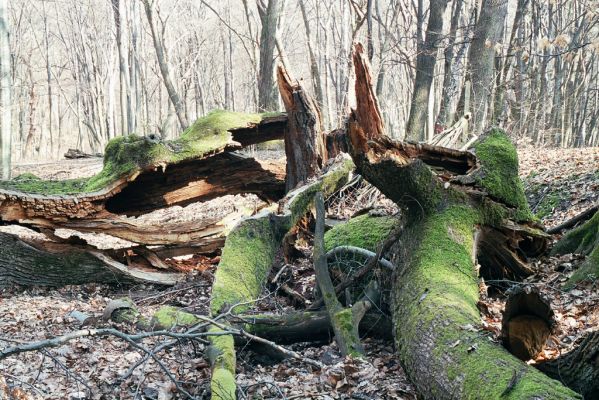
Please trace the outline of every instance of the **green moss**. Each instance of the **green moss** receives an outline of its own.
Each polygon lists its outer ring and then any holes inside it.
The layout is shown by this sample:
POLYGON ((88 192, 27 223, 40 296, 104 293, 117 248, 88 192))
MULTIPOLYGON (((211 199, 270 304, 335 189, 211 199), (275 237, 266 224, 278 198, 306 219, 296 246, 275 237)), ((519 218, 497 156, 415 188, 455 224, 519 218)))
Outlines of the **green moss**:
POLYGON ((513 218, 520 220, 532 220, 532 215, 524 193, 523 185, 518 175, 518 156, 514 145, 503 131, 499 129, 493 129, 480 140, 474 146, 477 157, 482 167, 476 177, 478 184, 487 190, 491 196, 509 206, 514 208, 513 218))
POLYGON ((595 280, 599 278, 599 211, 592 218, 582 225, 570 231, 556 244, 552 250, 552 255, 572 253, 587 255, 586 259, 568 281, 565 286, 568 290, 578 283, 587 279, 595 280))
POLYGON ((355 168, 352 160, 348 158, 341 165, 322 176, 318 182, 308 186, 298 195, 289 206, 292 215, 289 228, 297 223, 297 221, 305 215, 313 206, 314 197, 317 192, 322 191, 325 199, 341 188, 348 180, 349 173, 355 168))
MULTIPOLYGON (((398 274, 395 288, 394 311, 398 351, 408 374, 414 373, 413 378, 427 379, 421 375, 421 362, 425 359, 429 374, 444 382, 444 387, 452 391, 454 397, 466 399, 499 399, 511 380, 514 372, 526 371, 509 395, 502 398, 521 399, 539 398, 550 399, 571 399, 579 397, 573 392, 512 356, 503 348, 490 341, 487 337, 472 329, 480 324, 480 316, 476 306, 478 299, 478 281, 472 259, 475 226, 484 218, 475 209, 462 206, 452 206, 442 212, 432 215, 422 224, 417 224, 406 235, 414 240, 415 251, 403 274, 398 274)), ((438 386, 416 381, 416 386, 437 388, 428 393, 423 393, 423 397, 433 398, 442 396, 438 386)))
POLYGON ((31 177, 7 181, 0 181, 0 189, 14 190, 29 193, 38 193, 47 195, 64 194, 74 194, 98 191, 110 185, 120 178, 130 175, 149 167, 176 163, 201 157, 208 154, 222 150, 231 142, 231 129, 246 126, 252 123, 258 123, 265 117, 273 114, 250 114, 216 110, 199 119, 177 139, 170 141, 157 141, 135 135, 122 136, 111 140, 105 148, 104 165, 102 171, 88 179, 82 179, 58 181, 46 181, 31 177))
POLYGON ((576 253, 586 255, 590 254, 593 250, 599 246, 599 211, 592 218, 582 225, 568 232, 553 248, 551 254, 556 255, 571 253, 576 253))
MULTIPOLYGON (((236 386, 235 379, 236 358, 234 344, 234 339, 232 335, 216 335, 208 337, 211 343, 209 350, 210 357, 213 365, 211 383, 212 399, 219 399, 228 400, 235 399, 236 386)), ((208 329, 208 333, 219 333, 223 332, 220 328, 213 326, 208 329)))
MULTIPOLYGON (((211 311, 214 316, 222 310, 223 306, 228 307, 240 303, 249 302, 257 298, 262 288, 263 283, 274 260, 279 237, 272 226, 269 218, 265 217, 245 219, 238 224, 227 237, 219 265, 215 277, 212 294, 211 311)), ((247 309, 248 305, 236 307, 236 311, 247 309)))
POLYGON ((535 213, 538 218, 543 218, 551 214, 556 207, 563 201, 566 199, 566 194, 561 191, 555 191, 551 192, 544 197, 538 205, 535 213))
POLYGON ((594 281, 599 279, 599 247, 596 247, 589 255, 587 258, 570 278, 565 285, 565 289, 571 289, 577 284, 581 282, 586 280, 590 280, 594 281))
POLYGON ((336 323, 340 330, 339 334, 343 335, 343 341, 347 344, 349 352, 348 355, 356 358, 363 357, 363 350, 360 342, 359 341, 359 336, 357 328, 354 324, 352 312, 352 308, 346 308, 335 313, 334 316, 336 323))
POLYGON ((152 321, 152 325, 161 329, 171 329, 176 326, 191 326, 196 324, 201 320, 190 313, 182 311, 176 307, 170 306, 162 306, 153 316, 152 321))
POLYGON ((0 181, 0 189, 29 193, 59 195, 65 195, 78 193, 82 191, 86 184, 87 180, 85 179, 72 179, 59 181, 51 180, 43 180, 31 173, 24 173, 8 181, 0 181))
POLYGON ((213 371, 211 383, 211 400, 236 400, 236 386, 234 374, 229 371, 224 369, 218 368, 213 371))
MULTIPOLYGON (((232 335, 212 335, 214 336, 209 336, 212 348, 209 350, 213 352, 214 364, 216 367, 223 368, 234 374, 236 362, 235 360, 234 339, 232 335)), ((219 333, 223 332, 220 328, 213 326, 208 329, 208 333, 219 333)))
POLYGON ((377 217, 366 215, 361 215, 333 228, 326 232, 325 237, 325 251, 329 251, 335 247, 345 245, 360 247, 372 251, 376 251, 379 244, 387 238, 394 228, 396 228, 399 222, 397 218, 389 216, 381 216, 377 217))

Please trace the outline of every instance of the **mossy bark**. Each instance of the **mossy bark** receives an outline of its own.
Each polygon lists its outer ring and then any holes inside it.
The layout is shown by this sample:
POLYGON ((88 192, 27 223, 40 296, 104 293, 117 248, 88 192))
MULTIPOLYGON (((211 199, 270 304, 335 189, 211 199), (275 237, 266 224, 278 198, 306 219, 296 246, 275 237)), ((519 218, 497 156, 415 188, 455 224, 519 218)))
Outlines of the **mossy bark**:
POLYGON ((556 244, 552 250, 552 255, 557 255, 569 253, 575 253, 587 256, 585 260, 579 267, 566 284, 566 288, 571 288, 577 283, 587 279, 595 279, 599 278, 599 210, 593 217, 582 225, 570 231, 556 244))
MULTIPOLYGON (((277 211, 266 210, 254 217, 242 221, 231 231, 226 240, 221 259, 215 277, 211 302, 211 314, 215 316, 234 307, 234 312, 241 312, 248 309, 260 293, 276 254, 280 247, 283 237, 314 205, 314 195, 321 190, 328 196, 336 191, 347 182, 349 173, 353 168, 351 161, 342 160, 316 181, 289 193, 277 211)), ((233 363, 214 363, 211 386, 213 390, 213 399, 229 399, 231 392, 235 393, 234 377, 231 384, 231 378, 235 372, 235 355, 233 339, 228 340, 223 336, 211 337, 212 353, 226 355, 227 360, 232 359, 233 363)))
MULTIPOLYGON (((476 305, 479 297, 478 278, 475 267, 476 253, 476 232, 480 226, 492 222, 490 228, 510 229, 515 235, 524 234, 537 238, 518 178, 515 148, 503 133, 495 130, 483 136, 474 146, 480 158, 471 153, 418 144, 394 142, 384 136, 379 115, 370 111, 378 108, 369 79, 369 65, 360 47, 356 47, 354 57, 356 76, 357 108, 350 117, 348 129, 352 156, 360 173, 387 196, 406 210, 408 224, 395 249, 398 267, 392 295, 395 341, 403 366, 422 397, 440 399, 577 399, 579 395, 519 360, 491 340, 479 328, 480 316, 476 305), (486 206, 489 201, 496 205, 490 217, 486 206)), ((496 244, 500 246, 513 246, 513 242, 496 244)))
POLYGON ((457 206, 453 205, 435 214, 428 216, 422 224, 414 225, 411 232, 414 241, 411 247, 412 256, 409 262, 402 266, 395 283, 393 299, 393 315, 397 348, 405 370, 423 398, 448 399, 511 399, 575 399, 581 397, 562 385, 512 356, 503 348, 492 342, 479 327, 480 315, 476 306, 479 296, 477 283, 478 279, 474 265, 475 253, 475 232, 480 219, 479 211, 468 205, 457 206), (514 384, 510 383, 515 375, 520 378, 514 384))

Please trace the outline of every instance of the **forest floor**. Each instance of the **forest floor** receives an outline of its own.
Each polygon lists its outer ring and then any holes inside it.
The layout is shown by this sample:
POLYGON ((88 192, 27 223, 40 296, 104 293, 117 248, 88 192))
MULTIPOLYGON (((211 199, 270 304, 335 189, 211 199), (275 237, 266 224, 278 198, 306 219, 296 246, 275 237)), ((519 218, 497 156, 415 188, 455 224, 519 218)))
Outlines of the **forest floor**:
MULTIPOLYGON (((174 386, 155 361, 147 362, 123 382, 118 380, 142 355, 124 342, 113 338, 100 339, 82 338, 56 348, 38 352, 25 353, 0 361, 0 375, 12 386, 19 387, 33 399, 172 399, 177 398, 174 386)), ((334 343, 306 343, 289 346, 304 356, 321 361, 326 366, 319 372, 295 359, 275 363, 248 348, 239 349, 237 378, 242 398, 261 399, 416 399, 415 393, 394 354, 393 343, 367 338, 364 342, 369 362, 342 359, 334 343)), ((177 267, 188 272, 188 279, 175 287, 163 288, 147 285, 116 288, 103 285, 70 286, 58 289, 42 288, 14 288, 0 290, 0 346, 49 338, 79 329, 79 322, 68 315, 76 310, 99 318, 111 299, 128 296, 134 300, 142 313, 149 317, 162 305, 173 305, 198 314, 207 314, 213 276, 219 257, 194 256, 176 261, 177 267)), ((599 194, 599 149, 563 149, 555 150, 524 148, 519 151, 521 171, 531 206, 548 227, 558 224, 597 202, 599 194)), ((535 261, 537 273, 528 280, 551 298, 558 325, 556 332, 536 361, 553 358, 566 351, 587 331, 599 324, 599 282, 587 282, 566 293, 561 288, 580 260, 575 254, 558 257, 548 257, 535 261)), ((199 399, 208 398, 210 363, 204 358, 202 345, 182 344, 160 354, 160 358, 185 388, 199 399)), ((92 175, 102 167, 100 158, 39 165, 16 165, 15 174, 30 172, 47 179, 61 179, 92 175)), ((334 218, 347 218, 358 209, 375 203, 390 213, 395 212, 394 206, 368 187, 363 187, 353 197, 329 206, 334 218)), ((309 302, 313 297, 311 286, 314 281, 308 246, 303 246, 305 256, 298 259, 287 278, 287 283, 309 302)), ((480 328, 494 333, 497 341, 505 296, 496 293, 491 297, 483 296, 482 301, 486 307, 480 328)), ((298 306, 282 293, 271 289, 257 306, 263 310, 285 311, 298 306)), ((166 217, 181 218, 198 213, 198 208, 173 208, 166 217)), ((254 200, 236 196, 232 202, 248 203, 254 200)), ((159 339, 149 339, 143 342, 148 346, 159 343, 159 339)), ((106 325, 97 318, 96 326, 106 325)), ((118 245, 117 241, 106 245, 118 245)))

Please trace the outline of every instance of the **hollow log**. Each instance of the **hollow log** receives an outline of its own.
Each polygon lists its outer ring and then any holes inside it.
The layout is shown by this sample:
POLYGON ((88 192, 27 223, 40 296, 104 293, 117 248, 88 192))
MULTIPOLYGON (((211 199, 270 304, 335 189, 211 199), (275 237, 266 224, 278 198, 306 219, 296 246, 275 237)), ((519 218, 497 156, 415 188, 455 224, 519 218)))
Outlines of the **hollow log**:
POLYGON ((514 147, 502 131, 493 130, 482 136, 469 152, 392 141, 384 136, 379 113, 373 112, 377 107, 373 89, 370 85, 368 65, 361 46, 356 46, 355 53, 357 107, 349 118, 348 133, 352 148, 351 153, 359 173, 407 211, 407 227, 395 250, 398 272, 394 281, 392 310, 396 347, 405 370, 423 398, 448 399, 463 398, 480 399, 497 398, 574 399, 579 395, 519 360, 502 347, 489 341, 478 329, 480 316, 476 306, 479 296, 476 266, 478 229, 482 226, 498 227, 509 221, 519 226, 530 235, 535 235, 535 227, 517 173, 517 155, 514 147))
POLYGON ((514 355, 524 361, 535 358, 541 351, 555 326, 554 314, 549 301, 546 297, 542 296, 538 289, 530 286, 515 286, 508 290, 508 296, 502 318, 502 339, 505 347, 514 355))

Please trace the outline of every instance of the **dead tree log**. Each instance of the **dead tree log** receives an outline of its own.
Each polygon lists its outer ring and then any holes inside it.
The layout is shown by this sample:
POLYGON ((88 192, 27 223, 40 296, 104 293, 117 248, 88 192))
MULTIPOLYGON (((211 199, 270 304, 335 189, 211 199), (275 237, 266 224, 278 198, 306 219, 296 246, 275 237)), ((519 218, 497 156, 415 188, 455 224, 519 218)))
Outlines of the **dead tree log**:
POLYGON ((594 400, 599 399, 599 331, 594 331, 589 333, 583 338, 578 346, 569 352, 553 360, 539 364, 538 368, 549 376, 560 381, 577 392, 583 395, 584 399, 589 400, 594 400))
MULTIPOLYGON (((341 157, 338 163, 334 164, 328 172, 312 183, 295 189, 282 200, 278 210, 274 212, 267 210, 253 217, 241 221, 227 237, 214 281, 211 302, 211 312, 213 316, 226 312, 241 312, 247 309, 258 297, 285 234, 312 208, 314 196, 318 191, 330 195, 340 188, 346 183, 353 164, 350 160, 341 157)), ((231 335, 211 336, 212 350, 212 378, 211 383, 212 399, 218 400, 235 398, 236 387, 235 380, 235 361, 234 339, 231 335)), ((219 331, 219 327, 212 327, 215 332, 219 331)))
POLYGON ((16 284, 25 285, 36 285, 59 286, 81 284, 91 282, 121 284, 137 282, 168 284, 173 284, 182 278, 182 274, 152 271, 148 269, 130 268, 109 255, 105 253, 87 248, 47 241, 33 242, 26 242, 13 235, 0 232, 0 288, 16 284))
MULTIPOLYGON (((285 170, 281 163, 259 161, 233 152, 246 146, 270 140, 283 138, 287 123, 287 116, 264 117, 260 115, 215 111, 200 119, 176 140, 164 141, 154 136, 138 137, 133 135, 116 138, 107 144, 102 171, 91 178, 61 181, 43 181, 30 174, 23 175, 11 181, 0 182, 0 223, 24 226, 45 234, 58 243, 43 242, 44 247, 61 247, 57 252, 38 249, 51 255, 57 253, 66 255, 55 259, 53 266, 58 269, 62 260, 67 272, 70 258, 88 252, 88 263, 99 267, 103 265, 120 272, 114 277, 130 275, 136 280, 145 280, 144 274, 149 273, 152 281, 162 277, 162 283, 171 284, 179 274, 156 274, 143 268, 131 268, 108 252, 99 251, 78 238, 61 240, 53 233, 58 229, 69 229, 85 233, 103 233, 138 244, 138 255, 146 255, 148 267, 161 265, 154 253, 150 253, 141 246, 163 246, 159 251, 179 255, 186 249, 195 252, 213 252, 223 245, 226 233, 234 221, 246 215, 241 213, 221 218, 208 218, 202 221, 149 223, 136 217, 142 214, 171 206, 209 200, 225 195, 245 193, 253 193, 268 202, 279 201, 285 194, 285 170)), ((45 277, 38 265, 26 264, 33 259, 33 255, 14 264, 15 272, 10 280, 5 280, 0 283, 49 284, 59 283, 48 269, 49 276, 45 277), (28 278, 22 276, 25 271, 37 272, 28 278)), ((81 283, 84 275, 93 280, 94 275, 83 271, 69 279, 81 283)), ((1 249, 0 253, 7 252, 6 257, 13 259, 9 249, 1 249)), ((4 268, 14 268, 9 263, 4 268)))
MULTIPOLYGON (((479 326, 480 317, 476 305, 478 298, 478 278, 475 265, 479 227, 512 227, 512 231, 526 233, 531 249, 542 248, 547 239, 534 224, 517 173, 517 157, 515 149, 502 131, 494 130, 482 136, 469 152, 392 141, 385 136, 370 79, 369 67, 359 44, 355 50, 357 108, 350 115, 348 130, 352 157, 360 174, 406 210, 408 223, 403 237, 410 240, 400 240, 395 251, 399 271, 394 282, 392 307, 395 341, 403 366, 422 397, 440 399, 469 398, 498 398, 505 396, 513 398, 564 399, 580 398, 576 393, 517 359, 500 346, 494 344, 472 327, 479 326)), ((518 247, 521 242, 497 244, 518 247)), ((513 251, 519 257, 524 257, 524 252, 513 251)))

